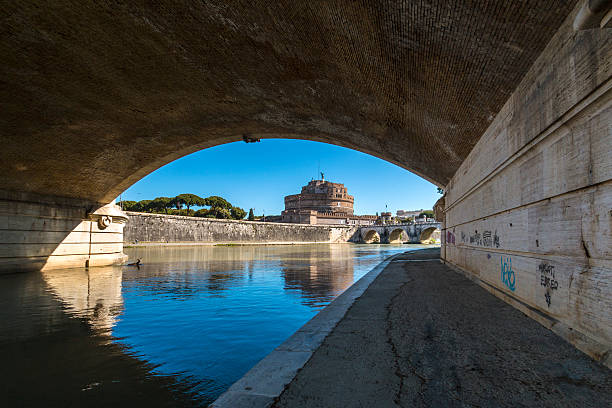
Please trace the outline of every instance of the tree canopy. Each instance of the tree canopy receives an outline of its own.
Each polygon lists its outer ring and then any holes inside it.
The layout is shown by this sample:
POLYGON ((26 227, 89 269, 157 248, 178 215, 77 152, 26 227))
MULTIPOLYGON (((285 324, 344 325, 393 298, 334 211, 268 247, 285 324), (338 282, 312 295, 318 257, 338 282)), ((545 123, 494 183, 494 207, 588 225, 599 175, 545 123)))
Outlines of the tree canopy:
POLYGON ((138 203, 135 201, 121 201, 118 203, 123 210, 128 211, 136 211, 132 208, 138 203))
POLYGON ((217 196, 211 196, 205 199, 204 200, 204 205, 209 206, 212 208, 218 208, 231 209, 232 207, 231 203, 230 203, 221 197, 217 196))
POLYGON ((225 219, 234 219, 238 220, 243 219, 247 214, 245 210, 232 204, 220 196, 212 196, 204 198, 192 193, 185 193, 172 197, 158 197, 153 200, 129 201, 122 201, 118 204, 126 211, 154 213, 161 213, 175 215, 183 215, 199 217, 225 219), (195 211, 193 208, 201 207, 195 211))
POLYGON ((170 207, 172 207, 172 198, 168 197, 157 197, 149 204, 149 208, 156 212, 163 212, 167 214, 170 207))
POLYGON ((231 216, 232 218, 237 220, 244 219, 244 218, 246 215, 246 211, 243 209, 239 207, 232 206, 231 211, 230 209, 231 216))
POLYGON ((152 201, 153 200, 141 200, 134 205, 134 209, 131 211, 144 212, 148 212, 150 209, 150 205, 152 201))
POLYGON ((176 201, 185 206, 188 210, 193 206, 200 206, 209 205, 205 203, 205 199, 203 199, 197 195, 193 194, 181 194, 175 197, 176 201))

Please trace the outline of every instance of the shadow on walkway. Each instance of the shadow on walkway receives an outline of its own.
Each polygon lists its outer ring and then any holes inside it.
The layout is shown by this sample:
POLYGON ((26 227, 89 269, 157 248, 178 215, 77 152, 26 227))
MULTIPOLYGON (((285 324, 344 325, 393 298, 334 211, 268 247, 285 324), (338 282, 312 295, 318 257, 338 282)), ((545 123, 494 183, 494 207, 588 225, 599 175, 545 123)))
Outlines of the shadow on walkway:
POLYGON ((612 371, 596 362, 553 333, 460 274, 439 262, 439 250, 433 249, 403 254, 395 258, 355 303, 279 398, 274 407, 460 407, 464 406, 493 407, 535 406, 540 407, 612 407, 612 371))

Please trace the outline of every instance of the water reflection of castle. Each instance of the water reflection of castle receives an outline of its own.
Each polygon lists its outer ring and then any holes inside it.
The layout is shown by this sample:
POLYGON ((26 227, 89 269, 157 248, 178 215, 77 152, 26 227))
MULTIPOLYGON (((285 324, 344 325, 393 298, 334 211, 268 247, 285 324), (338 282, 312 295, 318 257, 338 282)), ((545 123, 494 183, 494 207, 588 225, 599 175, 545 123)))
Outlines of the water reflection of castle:
MULTIPOLYGON (((354 275, 354 252, 352 247, 345 245, 318 246, 271 248, 265 247, 243 247, 239 249, 233 247, 163 248, 146 248, 146 266, 139 269, 102 268, 44 271, 42 275, 49 289, 64 305, 70 315, 84 319, 100 334, 110 335, 123 309, 122 288, 137 284, 141 292, 150 292, 150 296, 162 296, 174 299, 185 300, 199 293, 205 292, 212 296, 224 296, 227 290, 248 284, 252 273, 269 273, 279 267, 285 291, 297 293, 305 305, 317 308, 324 306, 353 283, 354 275), (170 259, 176 262, 166 262, 170 259)), ((142 256, 140 249, 135 249, 135 255, 142 256)))
POLYGON ((323 307, 353 283, 354 275, 354 254, 349 247, 341 246, 322 247, 318 250, 309 251, 301 256, 293 258, 287 257, 281 259, 280 265, 285 284, 285 289, 291 291, 299 291, 305 305, 316 307, 323 307))

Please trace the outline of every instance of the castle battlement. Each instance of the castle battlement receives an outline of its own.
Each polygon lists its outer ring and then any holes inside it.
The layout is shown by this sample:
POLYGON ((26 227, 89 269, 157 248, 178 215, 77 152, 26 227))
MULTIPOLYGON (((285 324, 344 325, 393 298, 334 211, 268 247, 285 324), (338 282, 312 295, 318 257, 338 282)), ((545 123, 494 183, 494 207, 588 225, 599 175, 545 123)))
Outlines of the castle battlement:
POLYGON ((362 216, 354 215, 354 197, 348 194, 347 188, 341 183, 335 183, 327 181, 323 178, 320 180, 312 180, 307 185, 302 187, 301 193, 297 194, 289 195, 284 198, 285 205, 285 209, 282 213, 281 218, 283 222, 314 224, 334 224, 357 225, 366 225, 373 224, 377 216, 370 215, 362 216))

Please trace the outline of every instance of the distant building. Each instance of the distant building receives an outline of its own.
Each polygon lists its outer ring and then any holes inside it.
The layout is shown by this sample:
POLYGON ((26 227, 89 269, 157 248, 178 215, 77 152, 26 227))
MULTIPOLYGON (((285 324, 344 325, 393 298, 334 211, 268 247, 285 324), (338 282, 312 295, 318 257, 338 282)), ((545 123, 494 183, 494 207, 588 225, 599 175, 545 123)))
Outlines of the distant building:
POLYGON ((379 217, 377 218, 376 223, 377 224, 381 225, 395 223, 394 217, 393 217, 391 212, 381 212, 379 217))
POLYGON ((422 217, 418 217, 414 219, 414 222, 417 224, 424 223, 428 223, 435 222, 435 220, 436 219, 424 216, 422 217))
POLYGON ((370 225, 375 223, 377 217, 373 215, 354 215, 353 204, 354 206, 354 197, 348 194, 346 187, 342 184, 325 181, 323 173, 321 174, 321 180, 313 180, 303 187, 300 194, 289 195, 285 197, 285 209, 281 215, 281 221, 290 223, 339 225, 370 225))
POLYGON ((408 218, 412 217, 414 218, 418 217, 420 213, 421 213, 425 210, 421 209, 422 210, 397 210, 395 215, 399 218, 408 218))

